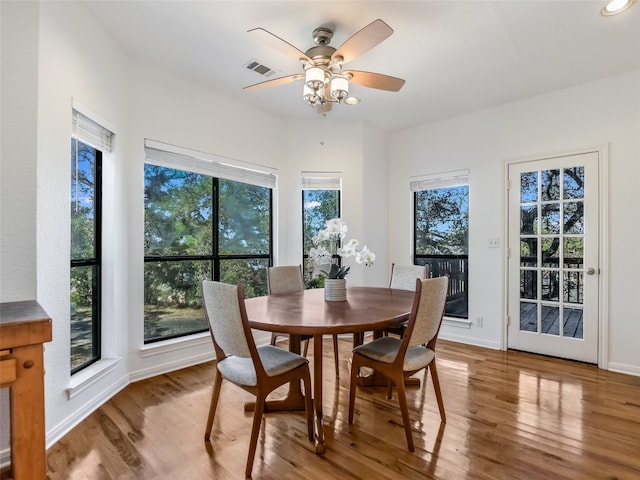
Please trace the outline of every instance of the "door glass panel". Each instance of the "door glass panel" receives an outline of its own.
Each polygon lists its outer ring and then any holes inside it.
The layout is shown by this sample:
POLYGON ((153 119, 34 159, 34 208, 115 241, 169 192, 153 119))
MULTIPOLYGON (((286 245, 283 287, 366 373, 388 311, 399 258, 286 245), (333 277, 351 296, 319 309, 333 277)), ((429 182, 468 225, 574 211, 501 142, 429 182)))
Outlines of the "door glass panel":
POLYGON ((556 336, 560 334, 559 321, 560 308, 558 306, 550 305, 542 305, 541 310, 541 328, 543 333, 556 336))
POLYGON ((537 270, 521 270, 520 288, 521 292, 521 298, 528 299, 537 299, 537 270))
POLYGON ((584 338, 583 335, 583 308, 574 308, 564 307, 563 312, 563 335, 566 337, 570 337, 580 339, 584 338))
POLYGON ((580 200, 575 202, 564 202, 564 221, 563 232, 569 234, 584 234, 584 203, 580 200))
POLYGON ((563 267, 568 268, 580 269, 584 268, 583 258, 584 256, 583 241, 583 237, 564 237, 563 242, 564 242, 563 249, 563 267))
POLYGON ((563 301, 567 303, 582 304, 583 302, 583 272, 564 272, 563 291, 563 301))
POLYGON ((556 169, 552 170, 545 170, 541 172, 541 201, 547 201, 560 200, 560 171, 556 169))
POLYGON ((559 272, 554 270, 549 271, 542 271, 542 300, 559 301, 559 272))
POLYGON ((546 204, 542 205, 541 234, 553 234, 560 233, 560 203, 553 203, 551 204, 546 204))
POLYGON ((584 198, 584 166, 577 166, 579 167, 567 168, 564 169, 564 190, 563 199, 579 199, 584 198))
POLYGON ((555 268, 559 268, 559 237, 546 237, 541 239, 542 245, 542 267, 555 268))
POLYGON ((521 174, 521 197, 520 202, 523 203, 536 202, 538 199, 538 172, 528 172, 521 174))
POLYGON ((521 238, 520 243, 520 259, 521 257, 520 265, 524 267, 537 267, 537 248, 538 242, 537 238, 521 238))
POLYGON ((527 235, 528 234, 538 234, 537 229, 538 220, 537 217, 537 206, 536 205, 532 206, 521 206, 521 234, 527 235))
POLYGON ((538 331, 537 320, 538 316, 537 309, 537 303, 528 302, 524 302, 520 301, 520 330, 525 331, 536 332, 538 331))

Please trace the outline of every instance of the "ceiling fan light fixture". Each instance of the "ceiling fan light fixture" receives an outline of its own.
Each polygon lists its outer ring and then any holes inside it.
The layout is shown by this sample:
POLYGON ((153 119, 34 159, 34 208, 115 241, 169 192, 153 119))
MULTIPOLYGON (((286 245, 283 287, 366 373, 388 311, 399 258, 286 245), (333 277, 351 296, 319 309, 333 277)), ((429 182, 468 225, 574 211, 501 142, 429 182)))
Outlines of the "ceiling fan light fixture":
POLYGON ((315 90, 305 84, 303 88, 303 99, 311 106, 315 106, 320 102, 321 98, 321 94, 319 94, 318 90, 315 90))
POLYGON ((609 16, 617 14, 629 8, 636 0, 611 0, 601 11, 602 16, 609 16))
POLYGON ((331 81, 331 85, 330 90, 331 96, 339 103, 348 96, 349 90, 349 84, 347 79, 342 77, 334 77, 331 81))
POLYGON ((324 85, 325 79, 325 71, 321 68, 315 66, 308 68, 305 72, 305 85, 315 90, 319 89, 321 85, 324 85))

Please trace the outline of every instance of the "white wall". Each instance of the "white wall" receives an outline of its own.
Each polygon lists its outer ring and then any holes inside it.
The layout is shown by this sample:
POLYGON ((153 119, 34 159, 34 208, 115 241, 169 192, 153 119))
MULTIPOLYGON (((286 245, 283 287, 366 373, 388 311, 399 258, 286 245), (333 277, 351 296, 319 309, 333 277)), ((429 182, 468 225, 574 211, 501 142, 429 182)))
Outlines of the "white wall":
POLYGON ((0 158, 0 303, 36 299, 36 197, 34 193, 36 186, 37 87, 38 71, 38 7, 36 3, 0 2, 1 28, 1 39, 0 43, 2 63, 1 75, 0 158))
MULTIPOLYGON (((634 194, 640 169, 640 72, 636 72, 516 102, 392 134, 389 141, 390 177, 390 212, 406 212, 413 208, 407 186, 411 176, 468 168, 470 172, 469 301, 469 318, 484 317, 484 327, 467 330, 449 326, 443 327, 441 336, 496 348, 502 347, 503 305, 503 249, 489 249, 487 244, 490 237, 499 237, 504 248, 504 166, 507 161, 588 147, 609 145, 609 270, 603 272, 609 284, 609 368, 640 375, 640 317, 637 312, 636 301, 640 294, 640 282, 635 278, 640 267, 638 212, 640 201, 634 194)), ((409 215, 391 215, 389 221, 391 259, 405 254, 411 229, 409 215)))

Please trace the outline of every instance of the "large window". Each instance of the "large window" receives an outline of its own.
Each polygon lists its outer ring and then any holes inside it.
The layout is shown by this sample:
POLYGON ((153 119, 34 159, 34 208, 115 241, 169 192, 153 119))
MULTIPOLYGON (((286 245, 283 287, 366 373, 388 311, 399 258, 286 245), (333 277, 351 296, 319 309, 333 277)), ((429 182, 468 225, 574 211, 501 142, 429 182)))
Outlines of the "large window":
POLYGON ((108 153, 111 149, 112 133, 80 112, 73 110, 73 133, 71 147, 71 175, 70 216, 71 222, 70 263, 70 369, 73 374, 99 360, 101 355, 101 292, 102 164, 103 151, 108 153))
MULTIPOLYGON (((243 283, 246 298, 267 294, 266 269, 272 262, 272 188, 213 176, 202 173, 208 167, 204 161, 198 172, 149 163, 145 163, 145 203, 144 338, 146 343, 202 332, 208 329, 203 311, 201 284, 203 279, 212 279, 232 284, 243 283)), ((157 155, 147 149, 147 159, 158 159, 157 155)), ((175 156, 176 163, 180 163, 181 156, 175 156)))
POLYGON ((468 318, 468 220, 469 204, 468 171, 459 171, 417 179, 410 184, 414 194, 414 263, 420 265, 428 265, 430 277, 436 277, 449 274, 450 282, 445 315, 461 318, 468 318))
POLYGON ((324 276, 314 276, 314 262, 308 256, 309 250, 312 246, 312 239, 319 231, 325 228, 325 222, 330 219, 340 217, 340 200, 341 178, 333 174, 307 174, 303 173, 302 180, 303 230, 303 265, 305 288, 315 288, 322 287, 324 276))

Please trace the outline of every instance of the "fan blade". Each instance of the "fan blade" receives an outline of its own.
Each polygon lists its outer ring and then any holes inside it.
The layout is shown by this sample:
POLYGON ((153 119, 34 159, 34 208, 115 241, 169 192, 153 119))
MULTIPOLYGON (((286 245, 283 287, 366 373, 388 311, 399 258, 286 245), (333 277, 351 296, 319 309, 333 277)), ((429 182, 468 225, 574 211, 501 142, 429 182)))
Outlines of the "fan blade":
POLYGON ((349 78, 349 81, 355 84, 371 88, 396 92, 400 90, 405 83, 404 79, 376 73, 350 70, 342 72, 349 78))
POLYGON ((274 87, 286 84, 305 78, 304 74, 294 74, 288 76, 276 78, 255 84, 244 87, 243 90, 252 91, 258 91, 263 89, 268 88, 274 87))
POLYGON ((248 31, 248 33, 258 40, 266 44, 284 54, 299 61, 304 60, 309 63, 313 63, 311 59, 303 52, 291 44, 268 31, 262 28, 255 28, 248 31))
POLYGON ((339 56, 343 58, 343 64, 352 60, 376 46, 391 35, 393 31, 383 20, 377 19, 354 34, 341 45, 332 55, 332 60, 339 56))

